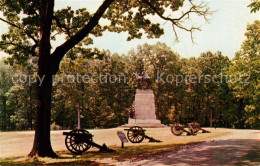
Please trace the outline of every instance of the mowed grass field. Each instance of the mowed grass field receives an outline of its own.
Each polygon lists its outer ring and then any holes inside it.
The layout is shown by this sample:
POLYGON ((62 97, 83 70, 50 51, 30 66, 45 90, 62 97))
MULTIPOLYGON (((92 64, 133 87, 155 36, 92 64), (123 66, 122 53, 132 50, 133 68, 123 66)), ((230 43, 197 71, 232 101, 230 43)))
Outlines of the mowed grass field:
POLYGON ((94 161, 98 159, 107 158, 113 158, 119 160, 123 160, 129 158, 136 158, 141 157, 145 155, 152 155, 158 153, 162 151, 166 151, 173 148, 185 146, 185 144, 190 144, 203 141, 224 135, 230 133, 231 129, 223 129, 205 128, 212 133, 203 133, 199 132, 196 136, 187 136, 184 134, 181 136, 176 136, 172 134, 169 126, 164 128, 146 128, 146 135, 153 137, 164 142, 159 143, 149 143, 146 139, 141 143, 137 144, 133 144, 129 142, 125 144, 125 148, 122 149, 120 140, 117 135, 117 131, 122 131, 126 134, 123 128, 101 129, 92 129, 88 131, 94 135, 93 140, 97 143, 102 145, 104 142, 109 148, 113 148, 117 151, 113 153, 98 153, 98 148, 92 148, 88 151, 79 156, 75 156, 68 151, 65 146, 65 137, 62 133, 65 131, 51 131, 51 140, 54 151, 58 152, 59 158, 57 159, 44 158, 32 159, 26 157, 32 148, 33 142, 34 131, 1 132, 0 133, 0 165, 24 165, 22 164, 29 165, 27 164, 36 165, 41 164, 68 165, 72 165, 76 164, 81 165, 80 162, 90 162, 87 165, 95 165, 98 163, 93 163, 88 161, 90 160, 94 161))

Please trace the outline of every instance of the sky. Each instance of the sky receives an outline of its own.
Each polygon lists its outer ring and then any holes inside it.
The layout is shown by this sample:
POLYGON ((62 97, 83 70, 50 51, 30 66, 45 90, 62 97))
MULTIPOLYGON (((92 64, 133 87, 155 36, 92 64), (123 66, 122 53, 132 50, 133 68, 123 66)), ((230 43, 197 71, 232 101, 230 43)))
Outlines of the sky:
MULTIPOLYGON (((209 17, 210 23, 205 22, 204 20, 197 17, 194 17, 191 22, 201 27, 202 31, 194 31, 194 39, 195 43, 192 42, 189 33, 178 29, 179 43, 174 42, 175 37, 172 28, 171 23, 163 21, 157 17, 151 19, 154 21, 160 22, 164 30, 165 34, 158 39, 147 39, 145 36, 140 39, 135 39, 130 41, 126 41, 127 36, 128 36, 126 32, 122 33, 115 33, 105 32, 102 37, 96 38, 94 39, 94 43, 92 47, 97 47, 100 49, 108 49, 113 53, 126 54, 129 50, 145 43, 152 44, 159 42, 165 43, 175 52, 179 53, 181 57, 191 57, 193 56, 198 57, 201 53, 209 50, 213 52, 220 51, 225 55, 232 59, 235 55, 235 52, 239 50, 242 43, 245 38, 244 34, 246 31, 246 27, 248 23, 253 23, 254 20, 260 19, 259 13, 252 14, 247 6, 250 2, 250 0, 204 0, 208 5, 212 11, 216 11, 209 17)), ((94 13, 102 2, 102 0, 55 0, 55 10, 56 10, 70 6, 75 9, 86 7, 89 11, 94 13)), ((0 22, 0 35, 7 31, 6 23, 0 22)), ((64 41, 63 38, 59 38, 52 46, 57 46, 64 41)), ((0 56, 4 54, 1 52, 0 56)), ((190 23, 186 24, 190 26, 190 23)))

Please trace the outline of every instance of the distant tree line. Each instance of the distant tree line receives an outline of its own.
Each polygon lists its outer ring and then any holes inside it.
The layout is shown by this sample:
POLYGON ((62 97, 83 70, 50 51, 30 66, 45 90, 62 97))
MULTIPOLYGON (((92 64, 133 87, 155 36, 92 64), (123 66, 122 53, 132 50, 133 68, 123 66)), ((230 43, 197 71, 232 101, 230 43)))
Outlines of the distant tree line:
MULTIPOLYGON (((134 101, 135 90, 137 86, 131 75, 135 72, 139 73, 144 70, 153 79, 151 87, 154 91, 157 117, 165 124, 176 122, 184 123, 196 121, 205 126, 211 126, 237 128, 249 128, 260 129, 260 57, 259 53, 260 47, 259 43, 260 21, 256 21, 247 27, 246 38, 241 47, 232 60, 220 52, 213 53, 209 51, 201 54, 199 58, 180 58, 179 54, 172 51, 167 45, 160 43, 153 45, 144 44, 135 49, 130 50, 127 55, 112 54, 108 51, 99 52, 98 56, 90 54, 85 54, 76 48, 71 51, 62 62, 59 73, 54 79, 54 88, 52 98, 52 117, 51 121, 53 129, 74 129, 77 125, 78 112, 80 112, 81 128, 104 128, 115 127, 127 123, 129 109, 134 101)), ((15 64, 11 67, 2 62, 0 64, 0 131, 15 130, 26 130, 34 128, 36 104, 36 82, 28 79, 36 74, 36 58, 31 58, 24 67, 15 64)))

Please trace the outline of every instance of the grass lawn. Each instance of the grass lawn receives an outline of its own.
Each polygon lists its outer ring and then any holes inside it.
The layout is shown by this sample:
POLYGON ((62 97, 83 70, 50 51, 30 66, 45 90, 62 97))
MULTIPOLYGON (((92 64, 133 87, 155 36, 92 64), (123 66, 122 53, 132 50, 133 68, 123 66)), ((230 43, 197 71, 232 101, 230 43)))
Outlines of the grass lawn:
POLYGON ((182 141, 176 141, 176 143, 169 142, 159 143, 143 143, 139 145, 128 143, 123 149, 118 146, 109 146, 109 148, 116 150, 116 152, 110 153, 98 153, 98 150, 95 148, 91 148, 91 150, 86 152, 79 156, 73 155, 68 151, 57 151, 59 158, 55 159, 49 158, 34 158, 34 159, 26 157, 18 157, 6 158, 0 162, 0 166, 11 165, 24 165, 28 166, 37 165, 53 165, 57 166, 62 165, 88 165, 92 166, 101 165, 95 160, 100 160, 107 159, 123 161, 123 160, 136 159, 143 159, 150 156, 169 151, 176 150, 202 142, 207 139, 216 137, 224 135, 230 132, 214 132, 206 134, 199 133, 198 136, 188 136, 172 137, 178 139, 183 137, 182 141))

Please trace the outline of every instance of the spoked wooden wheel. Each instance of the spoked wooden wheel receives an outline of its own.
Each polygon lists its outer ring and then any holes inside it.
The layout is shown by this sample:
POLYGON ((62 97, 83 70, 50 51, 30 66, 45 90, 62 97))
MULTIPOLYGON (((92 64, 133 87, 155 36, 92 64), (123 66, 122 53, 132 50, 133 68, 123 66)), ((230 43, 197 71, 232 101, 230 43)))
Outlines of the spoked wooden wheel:
POLYGON ((143 128, 142 128, 138 126, 133 126, 135 127, 132 127, 128 130, 127 135, 128 138, 130 142, 135 143, 139 143, 143 141, 144 140, 144 136, 145 134, 143 128))
POLYGON ((183 134, 183 125, 182 125, 179 123, 174 123, 171 127, 171 131, 174 135, 179 136, 183 134))
POLYGON ((77 154, 81 154, 86 151, 92 146, 87 143, 87 142, 92 141, 92 137, 85 136, 90 133, 86 130, 72 130, 69 135, 66 136, 65 140, 65 144, 68 150, 73 153, 79 155, 77 154), (89 140, 86 140, 87 139, 89 140))
POLYGON ((194 134, 195 134, 200 130, 197 128, 189 128, 189 131, 194 134))
POLYGON ((188 129, 191 133, 196 134, 200 129, 200 124, 199 124, 196 122, 191 122, 193 123, 188 123, 188 129))

